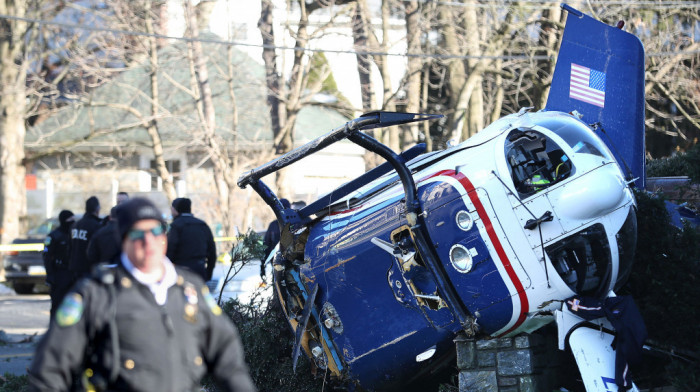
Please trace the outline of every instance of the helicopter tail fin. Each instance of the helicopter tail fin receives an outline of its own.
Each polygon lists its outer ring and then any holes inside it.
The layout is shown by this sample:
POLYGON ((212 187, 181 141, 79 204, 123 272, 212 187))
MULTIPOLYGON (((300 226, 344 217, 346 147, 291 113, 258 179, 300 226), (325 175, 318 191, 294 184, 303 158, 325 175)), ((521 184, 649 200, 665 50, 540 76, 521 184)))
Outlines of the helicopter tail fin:
POLYGON ((597 130, 605 133, 601 137, 608 145, 622 167, 633 178, 637 178, 636 185, 640 188, 645 187, 645 135, 644 48, 637 37, 618 28, 604 24, 564 4, 562 8, 569 11, 551 87, 545 109, 550 111, 577 112, 583 116, 581 120, 589 124, 599 123, 597 130))

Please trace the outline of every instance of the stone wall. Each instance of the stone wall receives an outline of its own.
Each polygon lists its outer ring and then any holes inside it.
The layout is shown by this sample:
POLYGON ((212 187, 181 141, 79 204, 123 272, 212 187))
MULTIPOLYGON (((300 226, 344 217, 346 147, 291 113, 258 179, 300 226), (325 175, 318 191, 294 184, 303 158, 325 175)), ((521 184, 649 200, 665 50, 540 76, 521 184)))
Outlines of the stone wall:
POLYGON ((553 391, 560 383, 561 370, 563 353, 556 348, 556 336, 544 336, 540 334, 530 334, 507 338, 499 338, 487 340, 470 339, 460 334, 455 340, 457 351, 457 366, 459 370, 459 392, 481 392, 524 392, 553 391))

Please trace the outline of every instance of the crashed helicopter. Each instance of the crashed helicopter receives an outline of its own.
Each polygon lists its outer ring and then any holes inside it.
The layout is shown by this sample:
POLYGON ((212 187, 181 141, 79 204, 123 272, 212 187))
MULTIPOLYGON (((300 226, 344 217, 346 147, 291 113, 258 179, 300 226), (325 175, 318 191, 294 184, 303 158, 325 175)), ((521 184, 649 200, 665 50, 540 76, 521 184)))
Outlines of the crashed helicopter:
POLYGON ((614 333, 608 322, 604 333, 586 334, 582 320, 561 304, 576 295, 605 299, 624 283, 631 270, 636 242, 636 205, 631 186, 644 187, 644 50, 638 38, 622 30, 602 23, 564 4, 569 14, 546 109, 535 112, 525 109, 500 119, 462 143, 440 151, 426 153, 422 144, 398 154, 362 131, 370 129, 436 119, 440 115, 385 112, 370 112, 350 121, 323 136, 241 176, 238 186, 251 186, 274 211, 281 228, 281 242, 273 260, 275 290, 295 336, 294 359, 303 351, 317 366, 364 389, 389 390, 409 384, 441 366, 454 350, 453 340, 459 332, 481 340, 531 332, 553 321, 558 324, 560 349, 568 344, 576 356, 587 391, 613 390, 614 352, 609 347, 614 333), (261 179, 344 138, 384 158, 386 162, 298 210, 286 209, 261 179))

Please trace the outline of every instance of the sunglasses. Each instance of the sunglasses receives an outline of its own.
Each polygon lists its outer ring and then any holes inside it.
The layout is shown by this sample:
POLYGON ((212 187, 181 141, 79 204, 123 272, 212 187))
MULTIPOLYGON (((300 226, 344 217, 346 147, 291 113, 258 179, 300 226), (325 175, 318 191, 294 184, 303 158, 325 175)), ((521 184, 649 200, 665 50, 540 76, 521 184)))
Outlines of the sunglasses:
POLYGON ((159 225, 148 230, 131 229, 128 233, 128 238, 132 241, 144 241, 146 233, 149 232, 155 237, 163 235, 165 231, 165 227, 163 225, 159 225))

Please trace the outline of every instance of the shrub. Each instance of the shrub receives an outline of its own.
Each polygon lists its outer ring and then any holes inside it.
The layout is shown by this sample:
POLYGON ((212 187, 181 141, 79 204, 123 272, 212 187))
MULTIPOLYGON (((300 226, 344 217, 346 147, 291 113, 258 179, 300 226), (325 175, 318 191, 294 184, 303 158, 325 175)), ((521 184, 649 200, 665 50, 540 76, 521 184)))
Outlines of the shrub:
POLYGON ((259 300, 254 300, 247 304, 243 304, 235 300, 230 300, 223 306, 223 310, 229 315, 238 328, 245 348, 246 360, 250 368, 250 374, 259 392, 321 391, 328 381, 322 371, 315 377, 311 376, 310 363, 303 352, 298 359, 296 375, 293 371, 292 360, 292 353, 294 338, 288 323, 275 300, 266 300, 266 304, 259 300))
POLYGON ((700 183, 700 144, 697 144, 686 152, 677 154, 671 157, 652 160, 648 160, 646 167, 646 176, 651 177, 680 176, 687 176, 691 178, 692 182, 696 183, 700 183))
POLYGON ((700 368, 697 361, 700 350, 700 330, 696 327, 700 319, 700 312, 696 302, 700 294, 700 231, 687 225, 682 231, 670 224, 670 220, 662 199, 644 192, 636 192, 639 209, 638 218, 638 239, 634 267, 629 281, 622 289, 620 294, 629 294, 633 296, 645 320, 650 340, 657 345, 676 351, 692 359, 688 361, 669 355, 662 363, 654 362, 654 366, 664 366, 665 370, 660 372, 658 368, 645 371, 645 377, 663 379, 666 384, 671 383, 679 390, 700 391, 700 378, 687 376, 700 374, 700 368))
POLYGON ((28 376, 24 375, 18 376, 10 373, 6 373, 2 376, 0 376, 0 392, 21 392, 28 391, 28 376))

